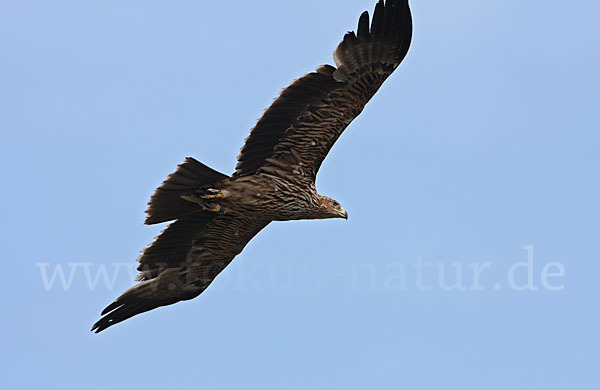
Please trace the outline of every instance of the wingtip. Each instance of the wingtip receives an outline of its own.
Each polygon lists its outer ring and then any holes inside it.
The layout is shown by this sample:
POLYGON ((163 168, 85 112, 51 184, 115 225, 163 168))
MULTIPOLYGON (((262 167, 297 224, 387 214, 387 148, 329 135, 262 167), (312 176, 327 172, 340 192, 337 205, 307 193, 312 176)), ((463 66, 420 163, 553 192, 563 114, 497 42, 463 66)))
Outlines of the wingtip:
POLYGON ((110 305, 105 308, 101 313, 101 318, 92 326, 91 331, 95 333, 99 333, 113 325, 114 325, 122 321, 127 318, 120 319, 120 320, 115 317, 118 315, 119 310, 115 310, 123 306, 115 301, 110 305))
POLYGON ((114 324, 108 321, 107 321, 102 318, 94 324, 92 328, 91 327, 91 332, 97 334, 110 327, 110 326, 114 324))
POLYGON ((360 42, 361 41, 368 41, 370 37, 369 18, 369 13, 368 11, 364 11, 360 16, 357 29, 357 34, 356 34, 360 42))
POLYGON ((95 333, 99 333, 105 329, 112 325, 109 318, 106 315, 113 311, 122 305, 118 300, 116 300, 101 311, 101 317, 98 321, 94 323, 90 331, 95 333))
POLYGON ((96 334, 101 332, 102 330, 106 329, 106 326, 102 326, 102 319, 101 319, 95 323, 94 324, 90 330, 91 332, 96 333, 96 334))

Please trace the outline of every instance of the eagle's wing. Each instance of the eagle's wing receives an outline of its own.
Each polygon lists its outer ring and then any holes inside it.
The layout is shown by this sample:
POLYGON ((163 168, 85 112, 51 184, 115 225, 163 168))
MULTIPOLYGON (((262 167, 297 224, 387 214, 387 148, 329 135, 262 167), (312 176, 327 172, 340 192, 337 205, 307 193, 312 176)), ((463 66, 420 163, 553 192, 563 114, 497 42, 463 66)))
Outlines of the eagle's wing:
POLYGON ((307 74, 294 82, 282 92, 253 128, 240 153, 234 176, 242 176, 263 172, 280 175, 301 175, 313 181, 322 162, 337 139, 353 119, 360 114, 363 108, 389 75, 395 70, 407 53, 412 38, 412 20, 407 0, 389 0, 385 2, 380 0, 376 6, 370 30, 368 12, 364 12, 359 19, 357 34, 348 32, 333 54, 337 69, 329 65, 320 66, 316 72, 307 74))
POLYGON ((103 310, 101 319, 93 325, 92 331, 98 332, 138 314, 163 306, 194 298, 202 292, 260 230, 264 228, 271 221, 254 218, 247 218, 203 212, 180 218, 168 226, 143 253, 139 259, 140 283, 126 291, 103 310))

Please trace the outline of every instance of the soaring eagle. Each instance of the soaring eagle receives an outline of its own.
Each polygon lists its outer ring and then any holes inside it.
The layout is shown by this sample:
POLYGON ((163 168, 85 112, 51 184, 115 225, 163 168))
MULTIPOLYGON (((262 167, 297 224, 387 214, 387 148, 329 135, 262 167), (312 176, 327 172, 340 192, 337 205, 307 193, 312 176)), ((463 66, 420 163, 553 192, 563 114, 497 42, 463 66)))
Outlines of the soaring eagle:
POLYGON ((347 218, 347 214, 337 201, 316 192, 315 181, 319 167, 336 140, 405 57, 410 45, 412 34, 412 23, 408 0, 378 0, 371 23, 367 11, 360 16, 356 33, 348 32, 333 53, 336 66, 324 65, 296 80, 280 94, 251 131, 239 155, 235 171, 231 176, 220 173, 189 157, 162 184, 151 197, 145 223, 152 224, 173 221, 138 258, 139 283, 126 291, 102 311, 102 318, 93 325, 92 331, 98 332, 138 314, 163 306, 194 298, 203 292, 218 275, 259 231, 273 221, 334 218, 347 218))

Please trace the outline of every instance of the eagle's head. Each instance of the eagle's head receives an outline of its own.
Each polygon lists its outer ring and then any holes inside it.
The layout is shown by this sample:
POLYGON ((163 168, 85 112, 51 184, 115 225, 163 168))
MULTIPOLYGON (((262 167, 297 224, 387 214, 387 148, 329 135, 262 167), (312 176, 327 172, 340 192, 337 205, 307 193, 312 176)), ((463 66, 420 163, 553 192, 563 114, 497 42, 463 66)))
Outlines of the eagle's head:
POLYGON ((348 214, 339 203, 335 200, 331 198, 324 196, 319 195, 319 201, 318 218, 341 218, 348 219, 348 214))

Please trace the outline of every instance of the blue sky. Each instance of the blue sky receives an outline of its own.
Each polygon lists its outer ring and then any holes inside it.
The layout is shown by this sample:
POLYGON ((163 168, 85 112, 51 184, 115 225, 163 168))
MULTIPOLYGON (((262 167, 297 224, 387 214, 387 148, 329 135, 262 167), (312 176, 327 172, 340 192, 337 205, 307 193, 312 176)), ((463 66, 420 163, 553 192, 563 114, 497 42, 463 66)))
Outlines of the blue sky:
POLYGON ((289 2, 111 1, 4 1, 0 2, 0 163, 3 181, 0 206, 3 265, 0 281, 4 298, 0 342, 0 387, 86 389, 195 387, 211 389, 250 388, 595 389, 600 385, 600 325, 598 277, 600 273, 600 134, 600 28, 596 20, 600 7, 596 1, 413 1, 414 40, 405 61, 336 144, 318 175, 318 191, 335 198, 349 211, 349 220, 274 223, 258 235, 200 298, 141 315, 97 335, 88 331, 102 308, 133 283, 135 258, 163 226, 143 226, 144 210, 152 191, 188 155, 229 174, 244 138, 262 112, 290 81, 332 59, 331 53, 345 32, 355 28, 360 12, 374 7, 374 1, 350 0, 289 2))

